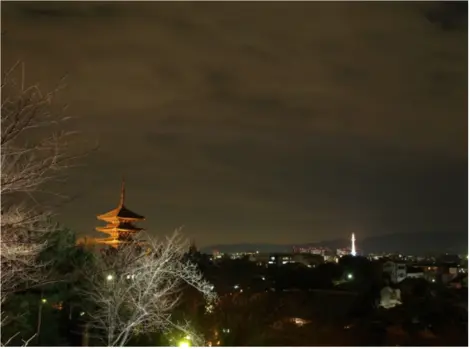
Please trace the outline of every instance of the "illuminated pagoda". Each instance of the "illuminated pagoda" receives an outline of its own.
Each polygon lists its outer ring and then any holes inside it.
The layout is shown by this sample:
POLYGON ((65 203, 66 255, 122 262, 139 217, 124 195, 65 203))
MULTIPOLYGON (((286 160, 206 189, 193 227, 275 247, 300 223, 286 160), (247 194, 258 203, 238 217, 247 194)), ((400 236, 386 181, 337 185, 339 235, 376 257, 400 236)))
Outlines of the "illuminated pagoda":
POLYGON ((135 223, 146 219, 144 217, 137 214, 128 209, 124 206, 125 198, 125 183, 123 179, 122 184, 120 200, 118 207, 106 213, 97 216, 98 219, 107 222, 107 225, 103 227, 97 227, 96 230, 109 236, 107 237, 109 238, 99 239, 99 242, 116 247, 118 244, 133 241, 133 237, 143 229, 135 226, 135 223))

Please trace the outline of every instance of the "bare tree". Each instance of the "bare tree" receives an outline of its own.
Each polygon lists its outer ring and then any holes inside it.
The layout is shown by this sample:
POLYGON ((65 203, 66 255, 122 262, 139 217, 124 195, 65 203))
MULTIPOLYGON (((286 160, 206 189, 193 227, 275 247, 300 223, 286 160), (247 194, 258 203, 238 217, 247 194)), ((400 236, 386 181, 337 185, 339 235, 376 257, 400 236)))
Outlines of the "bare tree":
POLYGON ((184 284, 190 285, 203 294, 207 302, 213 302, 216 298, 212 285, 206 282, 196 266, 183 257, 188 250, 188 243, 183 240, 177 231, 173 236, 161 241, 148 237, 144 246, 137 246, 133 243, 122 245, 108 254, 96 254, 94 273, 88 279, 89 283, 83 293, 95 307, 89 314, 92 327, 102 332, 106 337, 105 341, 108 346, 124 346, 133 334, 161 331, 165 332, 176 329, 190 337, 193 344, 199 345, 203 344, 198 336, 190 330, 188 324, 181 325, 172 321, 171 313, 177 304, 184 284))
MULTIPOLYGON (((83 153, 72 150, 71 138, 75 133, 63 131, 63 125, 69 118, 65 116, 64 107, 54 103, 54 98, 58 90, 43 94, 37 85, 25 86, 23 65, 19 64, 2 76, 1 93, 1 161, 0 165, 1 177, 0 187, 1 201, 0 242, 2 303, 20 284, 32 285, 43 279, 37 257, 44 247, 44 234, 53 231, 56 227, 50 219, 53 214, 53 210, 40 202, 37 194, 45 192, 45 185, 57 178, 70 166, 71 162, 83 153)), ((2 316, 2 327, 6 317, 2 316)))

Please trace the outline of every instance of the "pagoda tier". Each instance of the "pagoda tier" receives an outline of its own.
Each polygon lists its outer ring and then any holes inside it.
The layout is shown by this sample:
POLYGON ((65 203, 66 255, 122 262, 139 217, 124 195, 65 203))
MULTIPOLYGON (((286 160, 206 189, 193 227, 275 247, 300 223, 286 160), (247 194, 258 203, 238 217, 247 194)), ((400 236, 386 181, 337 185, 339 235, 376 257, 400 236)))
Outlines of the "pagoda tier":
POLYGON ((134 225, 130 223, 120 222, 119 223, 113 224, 109 224, 103 227, 97 227, 96 230, 105 233, 110 234, 114 232, 134 232, 136 233, 142 230, 142 228, 135 227, 134 225))
POLYGON ((128 209, 122 204, 120 204, 117 208, 101 215, 97 216, 98 219, 102 220, 107 222, 114 223, 119 220, 122 221, 130 221, 128 222, 144 220, 145 218, 133 212, 128 209))
POLYGON ((122 185, 120 203, 117 208, 101 215, 98 215, 97 218, 108 223, 106 226, 96 228, 96 230, 105 234, 109 237, 101 240, 103 242, 110 245, 115 246, 124 241, 128 241, 128 238, 142 230, 142 228, 137 227, 133 224, 146 218, 133 212, 124 206, 125 194, 125 184, 123 180, 122 185))

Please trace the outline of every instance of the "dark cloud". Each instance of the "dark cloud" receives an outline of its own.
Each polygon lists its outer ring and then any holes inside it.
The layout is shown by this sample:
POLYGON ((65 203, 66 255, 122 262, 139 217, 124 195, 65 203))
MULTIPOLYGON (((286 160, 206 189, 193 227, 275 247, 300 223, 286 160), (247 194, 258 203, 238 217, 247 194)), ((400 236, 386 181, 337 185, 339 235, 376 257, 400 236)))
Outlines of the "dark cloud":
POLYGON ((446 2, 438 2, 426 8, 424 12, 425 17, 432 23, 439 26, 443 31, 462 31, 466 32, 468 27, 468 3, 463 1, 453 2, 455 1, 448 1, 446 2))
POLYGON ((80 19, 94 17, 98 17, 100 18, 115 15, 117 15, 114 7, 104 4, 86 4, 71 6, 64 4, 56 4, 38 3, 24 2, 23 4, 17 5, 16 9, 19 15, 21 15, 35 21, 48 20, 55 20, 53 19, 61 20, 80 19))
POLYGON ((100 150, 87 159, 88 169, 70 175, 68 192, 79 188, 84 194, 64 211, 62 221, 83 232, 90 232, 97 223, 93 217, 117 203, 120 175, 127 175, 129 207, 147 216, 146 228, 159 234, 185 224, 187 233, 201 244, 246 241, 291 242, 343 236, 354 230, 361 235, 429 230, 466 229, 467 137, 467 18, 462 5, 431 3, 319 3, 315 2, 231 3, 5 3, 2 7, 2 58, 5 67, 20 59, 26 62, 29 81, 38 81, 49 89, 66 73, 68 86, 61 100, 70 104, 70 112, 80 117, 77 127, 101 144, 100 150))

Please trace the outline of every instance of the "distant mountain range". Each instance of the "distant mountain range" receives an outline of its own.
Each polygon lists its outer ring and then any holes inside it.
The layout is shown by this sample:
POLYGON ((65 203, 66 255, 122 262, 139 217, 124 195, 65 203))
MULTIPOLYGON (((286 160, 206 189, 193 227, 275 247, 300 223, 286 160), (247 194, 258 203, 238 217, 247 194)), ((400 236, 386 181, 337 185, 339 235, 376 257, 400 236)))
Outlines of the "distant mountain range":
MULTIPOLYGON (((468 253, 468 233, 455 233, 430 232, 426 233, 394 234, 370 237, 356 240, 356 245, 358 249, 365 253, 379 253, 383 252, 390 253, 397 252, 405 254, 446 253, 460 253, 464 254, 468 253)), ((333 250, 350 246, 350 241, 346 239, 335 239, 309 243, 295 243, 283 245, 257 243, 223 244, 208 246, 201 249, 204 253, 211 253, 215 250, 224 253, 229 253, 255 251, 262 253, 276 252, 280 253, 287 252, 291 252, 293 246, 320 246, 327 247, 333 250)))

